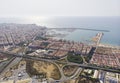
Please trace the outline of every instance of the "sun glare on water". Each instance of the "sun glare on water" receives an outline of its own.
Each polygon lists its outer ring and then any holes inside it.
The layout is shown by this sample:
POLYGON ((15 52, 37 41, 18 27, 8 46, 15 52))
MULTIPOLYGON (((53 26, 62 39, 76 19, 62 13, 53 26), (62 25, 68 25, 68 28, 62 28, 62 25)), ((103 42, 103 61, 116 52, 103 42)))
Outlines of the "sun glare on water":
POLYGON ((34 21, 44 21, 48 19, 47 17, 41 16, 33 16, 28 19, 30 19, 34 21))
POLYGON ((38 25, 47 21, 48 19, 48 17, 40 16, 32 16, 27 18, 31 23, 38 24, 38 25))

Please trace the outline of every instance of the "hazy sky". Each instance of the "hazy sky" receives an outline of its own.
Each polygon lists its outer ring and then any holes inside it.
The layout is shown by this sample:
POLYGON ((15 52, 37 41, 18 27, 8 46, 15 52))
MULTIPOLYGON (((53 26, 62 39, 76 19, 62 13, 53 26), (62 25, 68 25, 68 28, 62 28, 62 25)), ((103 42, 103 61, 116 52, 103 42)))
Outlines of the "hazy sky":
POLYGON ((38 16, 120 16, 120 0, 0 0, 0 17, 21 17, 38 16))

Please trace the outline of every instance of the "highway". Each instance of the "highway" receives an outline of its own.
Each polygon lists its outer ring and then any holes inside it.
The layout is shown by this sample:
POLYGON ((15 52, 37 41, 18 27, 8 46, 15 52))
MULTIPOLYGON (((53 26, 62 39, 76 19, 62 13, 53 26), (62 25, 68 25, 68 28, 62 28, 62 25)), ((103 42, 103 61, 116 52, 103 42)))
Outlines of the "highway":
POLYGON ((0 72, 0 79, 1 77, 4 73, 6 71, 10 68, 15 65, 23 59, 19 57, 14 57, 9 61, 10 62, 5 65, 7 66, 1 67, 2 70, 0 72))
MULTIPOLYGON (((52 59, 49 59, 38 57, 33 56, 25 55, 24 56, 20 54, 14 54, 6 52, 4 52, 0 51, 0 53, 1 53, 13 56, 14 57, 24 58, 34 60, 41 61, 45 61, 53 63, 58 60, 54 59, 56 60, 52 59)), ((70 62, 66 62, 66 64, 71 65, 76 65, 82 68, 91 69, 102 70, 110 72, 120 73, 120 71, 113 69, 107 69, 103 67, 95 66, 90 65, 86 64, 81 64, 70 62)), ((61 61, 60 63, 62 63, 61 61)), ((65 62, 64 61, 64 63, 65 63, 65 62)))

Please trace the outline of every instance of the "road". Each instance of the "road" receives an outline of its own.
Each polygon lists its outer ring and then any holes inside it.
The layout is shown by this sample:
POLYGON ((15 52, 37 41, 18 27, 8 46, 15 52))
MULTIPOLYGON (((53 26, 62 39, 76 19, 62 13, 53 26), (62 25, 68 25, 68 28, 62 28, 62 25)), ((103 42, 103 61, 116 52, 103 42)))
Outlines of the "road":
MULTIPOLYGON (((76 65, 83 68, 93 69, 102 70, 110 72, 120 73, 120 71, 116 71, 115 69, 107 69, 103 67, 95 66, 90 65, 86 64, 81 64, 70 62, 65 62, 69 65, 76 65)), ((24 58, 33 60, 37 60, 40 61, 38 60, 45 61, 53 63, 57 60, 51 59, 42 58, 33 56, 26 55, 24 56, 20 54, 13 54, 6 52, 4 52, 0 51, 0 53, 11 55, 11 56, 21 58, 21 57, 24 58)))
POLYGON ((4 72, 11 68, 11 67, 15 65, 20 61, 21 61, 22 58, 17 57, 15 58, 8 64, 6 65, 8 66, 4 67, 3 71, 0 72, 0 78, 3 78, 1 77, 4 73, 4 72))
MULTIPOLYGON (((0 69, 1 69, 0 74, 0 79, 1 77, 4 73, 6 71, 12 67, 13 66, 20 62, 22 59, 22 57, 12 56, 13 58, 8 61, 5 65, 6 66, 2 66, 0 69)), ((18 49, 14 49, 13 53, 21 51, 25 51, 24 50, 23 48, 16 48, 18 49)), ((21 56, 23 56, 22 53, 21 56)), ((26 48, 25 47, 25 49, 26 49, 26 48)), ((6 53, 7 53, 7 52, 6 51, 6 53)))

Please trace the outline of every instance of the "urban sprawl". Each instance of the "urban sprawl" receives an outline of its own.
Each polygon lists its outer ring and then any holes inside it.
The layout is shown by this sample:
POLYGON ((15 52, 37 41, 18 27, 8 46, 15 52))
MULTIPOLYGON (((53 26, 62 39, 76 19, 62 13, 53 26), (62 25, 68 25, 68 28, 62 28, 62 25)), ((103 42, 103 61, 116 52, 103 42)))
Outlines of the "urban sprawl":
POLYGON ((111 46, 103 45, 100 43, 101 39, 104 34, 103 32, 98 33, 90 40, 94 43, 92 44, 88 44, 83 42, 79 42, 68 40, 53 37, 48 34, 50 30, 47 27, 39 26, 35 24, 26 24, 2 23, 4 24, 0 24, 0 83, 120 83, 120 47, 111 46))

